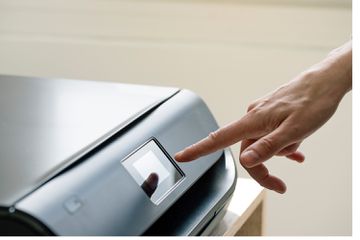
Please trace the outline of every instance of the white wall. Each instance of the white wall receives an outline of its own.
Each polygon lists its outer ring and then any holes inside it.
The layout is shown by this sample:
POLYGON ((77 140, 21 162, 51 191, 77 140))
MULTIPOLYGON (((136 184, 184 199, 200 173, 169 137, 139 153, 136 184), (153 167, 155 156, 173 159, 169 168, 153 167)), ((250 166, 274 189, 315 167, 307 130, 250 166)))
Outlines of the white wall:
MULTIPOLYGON (((34 76, 100 80, 171 86, 191 89, 204 98, 221 125, 241 117, 245 113, 248 103, 272 90, 312 64, 320 60, 333 48, 348 40, 351 35, 351 1, 339 0, 295 1, 279 0, 235 1, 226 0, 190 1, 185 0, 163 1, 135 1, 87 0, 60 1, 32 0, 26 1, 0 0, 0 73, 34 76)), ((333 118, 320 130, 303 143, 301 149, 307 156, 305 163, 300 165, 281 158, 274 158, 267 164, 273 173, 283 178, 288 186, 288 191, 284 196, 268 191, 266 225, 266 235, 351 235, 351 133, 351 94, 347 94, 333 118)), ((238 156, 239 144, 233 146, 234 155, 238 156)), ((243 170, 239 168, 240 176, 248 176, 243 170)))

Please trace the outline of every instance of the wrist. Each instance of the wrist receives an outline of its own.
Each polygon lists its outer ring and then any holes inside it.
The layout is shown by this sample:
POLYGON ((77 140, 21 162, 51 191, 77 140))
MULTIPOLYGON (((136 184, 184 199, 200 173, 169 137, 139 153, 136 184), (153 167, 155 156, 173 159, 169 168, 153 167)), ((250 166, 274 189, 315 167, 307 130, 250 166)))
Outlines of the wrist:
POLYGON ((343 96, 352 89, 352 40, 343 45, 331 51, 328 55, 324 60, 324 64, 328 66, 330 74, 333 74, 337 81, 339 86, 339 90, 343 92, 343 96))
POLYGON ((325 94, 339 101, 343 98, 344 95, 352 89, 352 46, 350 41, 342 46, 330 52, 326 58, 317 64, 313 66, 304 73, 306 79, 310 80, 312 85, 319 86, 315 88, 321 95, 325 94))

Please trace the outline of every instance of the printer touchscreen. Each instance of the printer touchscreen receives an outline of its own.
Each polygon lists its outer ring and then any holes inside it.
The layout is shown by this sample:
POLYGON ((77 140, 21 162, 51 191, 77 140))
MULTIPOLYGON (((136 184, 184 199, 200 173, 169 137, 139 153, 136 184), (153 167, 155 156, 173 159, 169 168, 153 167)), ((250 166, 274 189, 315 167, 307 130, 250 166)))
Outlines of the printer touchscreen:
POLYGON ((158 204, 166 195, 172 189, 173 189, 184 175, 181 171, 175 164, 164 152, 159 146, 157 142, 152 139, 131 155, 122 162, 123 165, 137 183, 143 190, 153 203, 158 204))

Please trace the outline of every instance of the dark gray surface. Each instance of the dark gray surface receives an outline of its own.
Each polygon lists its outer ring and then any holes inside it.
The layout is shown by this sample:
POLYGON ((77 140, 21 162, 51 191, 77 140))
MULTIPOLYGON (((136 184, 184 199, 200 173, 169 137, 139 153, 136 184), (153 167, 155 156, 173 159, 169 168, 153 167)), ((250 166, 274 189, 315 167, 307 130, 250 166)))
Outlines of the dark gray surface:
POLYGON ((234 161, 230 149, 226 149, 220 159, 174 204, 166 212, 163 216, 146 231, 144 235, 153 236, 208 235, 216 225, 223 217, 223 208, 230 200, 236 184, 236 171, 234 161))
POLYGON ((55 234, 62 235, 140 235, 147 229, 209 169, 221 156, 221 151, 204 157, 196 161, 178 164, 185 176, 181 183, 164 198, 159 205, 153 203, 135 181, 121 163, 124 158, 151 138, 156 138, 171 157, 178 151, 204 137, 218 127, 214 119, 203 101, 190 91, 182 90, 153 111, 140 121, 135 124, 78 165, 57 177, 18 203, 16 208, 28 213, 45 223, 55 234), (82 205, 75 212, 71 213, 63 205, 74 200, 82 205))
MULTIPOLYGON (((175 163, 186 176, 156 205, 152 202, 121 163, 130 154, 151 139, 156 139, 170 159, 178 151, 199 140, 218 128, 216 121, 203 101, 192 92, 185 90, 178 91, 171 88, 158 88, 143 86, 133 86, 118 84, 68 81, 73 86, 78 85, 78 90, 94 86, 80 101, 85 104, 91 101, 84 122, 91 116, 94 120, 87 131, 95 130, 92 134, 76 130, 76 126, 69 131, 66 123, 73 122, 71 116, 52 115, 55 122, 64 127, 62 132, 48 126, 50 121, 45 121, 40 117, 52 107, 41 108, 42 104, 36 105, 37 116, 31 124, 25 124, 25 129, 29 128, 32 135, 38 137, 37 130, 41 130, 44 139, 61 133, 62 144, 72 147, 74 140, 78 135, 89 134, 95 138, 85 138, 96 142, 85 146, 85 151, 78 144, 71 155, 65 154, 54 146, 51 153, 44 142, 33 141, 29 153, 40 157, 43 151, 48 154, 39 167, 41 171, 37 171, 36 158, 32 156, 16 159, 18 167, 12 165, 11 161, 0 161, 2 172, 8 171, 16 181, 22 177, 18 173, 36 170, 30 174, 36 184, 21 180, 25 186, 34 191, 17 201, 14 206, 16 212, 7 214, 16 216, 20 213, 25 214, 39 221, 55 234, 60 235, 141 235, 150 227, 193 186, 215 163, 219 163, 223 152, 219 151, 192 162, 184 163, 175 163), (115 97, 125 85, 127 97, 121 101, 115 97), (104 108, 108 109, 105 113, 122 112, 115 115, 116 121, 99 115, 104 115, 104 108), (102 97, 107 98, 111 93, 115 95, 95 108, 102 97), (110 126, 107 121, 114 123, 115 127, 109 130, 100 124, 110 126), (132 106, 132 101, 138 101, 139 107, 132 106), (58 163, 51 159, 54 154, 58 158, 58 163), (159 105, 158 103, 172 94, 172 96, 159 105), (146 111, 154 105, 158 105, 150 111, 146 111), (45 179, 46 183, 37 188, 45 179), (69 165, 74 160, 77 164, 69 165), (49 181, 49 176, 54 176, 49 181), (134 121, 137 116, 141 117, 134 121)), ((194 213, 184 220, 184 231, 179 231, 178 234, 198 234, 202 229, 228 199, 233 190, 235 179, 235 168, 231 154, 226 153, 227 158, 221 162, 217 171, 210 171, 209 179, 213 182, 205 191, 210 190, 209 194, 204 195, 199 192, 189 197, 204 198, 194 213)), ((30 117, 32 112, 23 106, 19 108, 5 108, 12 103, 2 105, 12 116, 4 119, 10 119, 15 133, 23 125, 15 113, 25 111, 30 117)), ((28 89, 34 84, 38 88, 48 89, 48 85, 57 89, 68 84, 66 80, 56 80, 52 83, 48 80, 29 79, 28 89)), ((15 85, 6 77, 8 97, 15 101, 14 92, 10 94, 11 86, 21 89, 25 84, 15 85)), ((73 101, 63 100, 62 110, 74 109, 74 104, 78 99, 75 95, 73 101)), ((13 142, 9 147, 8 154, 14 154, 19 147, 13 142)), ((84 117, 76 111, 70 111, 80 118, 84 117)), ((61 92, 67 96, 69 88, 61 92)), ((27 137, 27 141, 19 141, 23 144, 31 140, 27 137)), ((2 143, 7 140, 0 135, 2 143)), ((75 121, 80 128, 82 122, 75 121)), ((49 98, 53 95, 42 93, 49 98)), ((2 199, 9 199, 5 194, 2 199)), ((79 112, 83 108, 76 108, 79 112)), ((87 141, 80 141, 83 145, 87 141)))
POLYGON ((44 79, 4 76, 0 76, 0 206, 9 206, 71 162, 75 160, 93 146, 134 119, 142 114, 148 109, 175 93, 178 89, 135 85, 54 79, 44 79))

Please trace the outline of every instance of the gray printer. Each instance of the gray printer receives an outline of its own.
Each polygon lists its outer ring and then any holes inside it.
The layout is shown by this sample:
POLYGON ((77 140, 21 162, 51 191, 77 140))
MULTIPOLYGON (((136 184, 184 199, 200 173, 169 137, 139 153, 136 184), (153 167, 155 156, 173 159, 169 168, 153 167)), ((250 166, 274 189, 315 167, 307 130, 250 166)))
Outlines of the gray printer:
POLYGON ((173 88, 75 80, 47 79, 1 75, 0 80, 0 235, 122 235, 201 235, 207 234, 216 221, 220 219, 224 206, 228 202, 235 187, 236 174, 234 161, 229 149, 205 156, 196 161, 178 164, 173 158, 174 154, 185 147, 201 139, 219 127, 206 105, 200 98, 190 91, 173 88))

